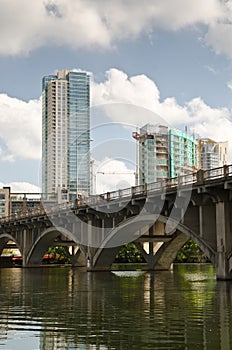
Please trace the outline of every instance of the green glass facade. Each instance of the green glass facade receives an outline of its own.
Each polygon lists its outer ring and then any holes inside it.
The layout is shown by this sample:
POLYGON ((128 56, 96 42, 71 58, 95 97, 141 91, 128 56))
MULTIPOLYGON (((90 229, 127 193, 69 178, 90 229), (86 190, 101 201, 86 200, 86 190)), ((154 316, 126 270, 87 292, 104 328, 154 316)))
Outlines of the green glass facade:
POLYGON ((70 193, 75 195, 75 193, 83 193, 90 194, 90 113, 89 90, 89 76, 85 73, 69 72, 68 113, 69 122, 68 127, 68 188, 70 193))
POLYGON ((143 128, 140 129, 140 133, 134 133, 133 136, 139 143, 139 183, 142 184, 155 182, 164 179, 183 175, 196 169, 198 164, 198 142, 194 138, 194 137, 186 133, 176 129, 171 129, 166 126, 146 124, 143 128))
POLYGON ((170 129, 169 133, 170 137, 170 177, 174 177, 186 174, 192 170, 197 168, 198 161, 197 157, 198 149, 198 142, 190 135, 186 133, 176 129, 170 129))

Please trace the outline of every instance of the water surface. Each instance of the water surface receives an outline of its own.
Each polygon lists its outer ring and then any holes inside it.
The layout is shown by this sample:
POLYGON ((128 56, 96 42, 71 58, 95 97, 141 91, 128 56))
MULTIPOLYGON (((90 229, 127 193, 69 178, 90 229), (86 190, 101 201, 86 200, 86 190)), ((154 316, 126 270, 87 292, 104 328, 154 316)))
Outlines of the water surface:
POLYGON ((29 269, 13 268, 0 268, 0 349, 9 350, 30 350, 112 349, 120 350, 145 349, 160 350, 164 349, 181 350, 201 349, 214 350, 232 350, 232 282, 217 282, 215 276, 215 272, 211 265, 175 265, 173 271, 152 273, 139 271, 131 272, 85 272, 69 268, 34 268, 29 269))

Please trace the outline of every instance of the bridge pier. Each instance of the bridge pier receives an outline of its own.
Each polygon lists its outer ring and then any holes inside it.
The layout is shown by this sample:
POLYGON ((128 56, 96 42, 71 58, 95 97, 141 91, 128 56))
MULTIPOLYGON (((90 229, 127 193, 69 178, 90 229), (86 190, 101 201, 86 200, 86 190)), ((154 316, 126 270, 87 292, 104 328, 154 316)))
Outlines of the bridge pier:
POLYGON ((232 240, 231 217, 231 209, 230 204, 227 200, 226 202, 220 202, 216 203, 216 228, 217 246, 216 269, 217 278, 225 280, 232 279, 232 272, 230 268, 229 257, 231 253, 232 249, 232 240))
POLYGON ((218 252, 217 254, 217 258, 216 275, 218 280, 231 280, 232 278, 232 274, 230 269, 230 265, 228 260, 228 256, 226 253, 222 252, 218 252))

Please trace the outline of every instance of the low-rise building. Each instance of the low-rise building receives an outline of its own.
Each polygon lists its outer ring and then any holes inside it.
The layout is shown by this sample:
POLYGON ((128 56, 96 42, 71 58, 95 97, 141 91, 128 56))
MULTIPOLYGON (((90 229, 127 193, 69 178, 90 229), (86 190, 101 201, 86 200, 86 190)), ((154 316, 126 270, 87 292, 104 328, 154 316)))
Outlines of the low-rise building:
POLYGON ((0 218, 3 217, 8 216, 10 213, 10 187, 4 187, 0 189, 0 218))

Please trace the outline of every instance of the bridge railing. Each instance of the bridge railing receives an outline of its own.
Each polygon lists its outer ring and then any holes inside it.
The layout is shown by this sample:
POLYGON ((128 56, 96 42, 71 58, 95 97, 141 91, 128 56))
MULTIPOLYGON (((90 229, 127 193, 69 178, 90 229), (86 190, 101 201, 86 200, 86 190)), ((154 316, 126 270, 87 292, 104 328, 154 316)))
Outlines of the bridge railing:
POLYGON ((224 171, 224 167, 218 167, 220 168, 209 169, 211 170, 206 170, 202 173, 204 174, 203 176, 204 180, 210 180, 214 179, 223 178, 225 175, 224 171))
POLYGON ((15 220, 24 218, 29 217, 34 217, 32 216, 38 217, 39 215, 43 215, 45 214, 45 210, 41 209, 34 209, 29 212, 23 212, 14 213, 2 218, 0 218, 0 223, 1 223, 12 221, 16 221, 15 220))
POLYGON ((163 184, 162 181, 158 181, 153 183, 148 183, 147 186, 147 191, 150 191, 148 192, 152 191, 159 190, 161 189, 163 184))
POLYGON ((232 176, 232 165, 227 165, 227 176, 232 176))
POLYGON ((131 196, 132 190, 132 188, 127 188, 125 189, 121 189, 117 191, 119 196, 119 198, 121 198, 131 196))
MULTIPOLYGON (((173 178, 163 179, 156 182, 135 186, 129 188, 116 190, 117 191, 107 192, 99 195, 83 198, 77 198, 76 202, 74 206, 77 207, 89 205, 95 205, 105 203, 109 201, 124 198, 133 198, 137 196, 145 195, 163 190, 174 189, 180 186, 190 185, 198 182, 201 183, 205 181, 209 181, 222 178, 232 177, 232 165, 225 165, 221 167, 208 170, 201 170, 176 177, 173 178)), ((45 209, 40 207, 41 208, 34 208, 29 211, 22 210, 21 212, 9 215, 8 217, 1 218, 0 221, 1 223, 19 219, 21 218, 37 216, 51 213, 56 212, 60 210, 66 210, 73 207, 73 203, 64 203, 59 205, 53 205, 45 209)))
MULTIPOLYGON (((191 185, 198 182, 199 178, 197 170, 196 172, 190 172, 187 174, 171 178, 160 180, 156 182, 145 184, 124 189, 105 193, 100 195, 101 200, 107 200, 107 201, 119 199, 125 197, 132 197, 146 193, 159 191, 163 189, 176 188, 179 186, 191 185)), ((204 170, 200 170, 202 173, 202 180, 205 181, 211 180, 219 178, 222 178, 226 176, 232 176, 232 165, 223 167, 202 171, 204 170)), ((88 204, 92 203, 97 203, 99 198, 99 194, 94 200, 91 196, 91 200, 86 202, 88 204)))
POLYGON ((138 195, 141 195, 162 190, 162 189, 175 188, 180 185, 186 185, 191 184, 197 181, 197 173, 189 173, 189 174, 167 179, 163 179, 156 182, 135 186, 129 188, 116 190, 118 191, 107 192, 100 195, 94 196, 84 199, 82 203, 91 204, 96 204, 100 203, 105 200, 109 201, 129 197, 134 197, 138 195))

